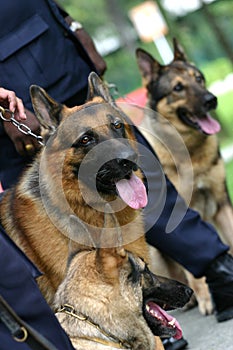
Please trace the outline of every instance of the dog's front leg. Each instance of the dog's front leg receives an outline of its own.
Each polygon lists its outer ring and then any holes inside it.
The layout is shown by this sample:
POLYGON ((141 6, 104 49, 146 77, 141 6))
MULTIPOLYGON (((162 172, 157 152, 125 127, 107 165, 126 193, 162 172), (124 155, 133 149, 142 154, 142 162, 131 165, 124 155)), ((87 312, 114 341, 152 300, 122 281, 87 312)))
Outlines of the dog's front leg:
POLYGON ((209 291, 207 283, 205 281, 205 277, 199 278, 195 278, 190 272, 185 269, 184 271, 188 282, 188 284, 193 290, 198 304, 198 308, 201 314, 206 315, 212 314, 213 312, 213 305, 211 300, 211 296, 209 291))

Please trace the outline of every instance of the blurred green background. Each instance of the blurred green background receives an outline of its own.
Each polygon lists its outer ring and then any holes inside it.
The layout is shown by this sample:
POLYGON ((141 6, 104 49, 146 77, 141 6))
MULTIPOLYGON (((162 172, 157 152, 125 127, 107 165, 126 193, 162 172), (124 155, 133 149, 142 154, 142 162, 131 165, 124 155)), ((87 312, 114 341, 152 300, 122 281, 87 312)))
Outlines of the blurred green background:
MULTIPOLYGON (((221 123, 222 129, 219 135, 220 146, 222 151, 233 148, 233 25, 233 0, 199 0, 200 6, 195 8, 191 11, 185 10, 186 7, 199 2, 194 0, 157 0, 156 2, 167 24, 169 30, 166 37, 172 48, 172 38, 176 37, 183 47, 190 60, 195 63, 204 74, 209 88, 218 98, 218 106, 215 116, 221 123), (178 11, 180 7, 184 11, 178 11)), ((140 47, 148 51, 157 59, 162 60, 153 42, 143 42, 139 39, 136 31, 129 17, 129 11, 134 7, 144 2, 137 0, 59 0, 58 2, 65 8, 72 17, 82 23, 85 28, 94 39, 99 50, 103 55, 107 63, 108 69, 104 78, 110 83, 115 83, 121 96, 141 86, 141 80, 135 57, 135 48, 140 47)), ((227 180, 231 198, 233 201, 233 150, 232 155, 226 160, 227 180)))

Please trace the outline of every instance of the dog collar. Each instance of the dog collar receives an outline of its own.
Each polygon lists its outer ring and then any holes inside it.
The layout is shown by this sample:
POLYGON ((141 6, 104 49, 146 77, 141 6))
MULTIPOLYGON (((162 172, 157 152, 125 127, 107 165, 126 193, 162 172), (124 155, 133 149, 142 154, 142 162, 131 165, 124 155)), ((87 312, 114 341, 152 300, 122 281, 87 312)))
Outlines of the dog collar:
POLYGON ((55 312, 62 312, 76 318, 81 321, 84 321, 98 329, 104 336, 111 339, 112 340, 105 340, 100 338, 92 337, 80 337, 80 339, 84 339, 103 344, 103 345, 110 346, 120 349, 131 349, 131 345, 126 341, 118 338, 113 335, 113 334, 105 332, 104 330, 100 328, 100 326, 90 319, 90 317, 76 311, 74 307, 68 304, 64 304, 55 312))

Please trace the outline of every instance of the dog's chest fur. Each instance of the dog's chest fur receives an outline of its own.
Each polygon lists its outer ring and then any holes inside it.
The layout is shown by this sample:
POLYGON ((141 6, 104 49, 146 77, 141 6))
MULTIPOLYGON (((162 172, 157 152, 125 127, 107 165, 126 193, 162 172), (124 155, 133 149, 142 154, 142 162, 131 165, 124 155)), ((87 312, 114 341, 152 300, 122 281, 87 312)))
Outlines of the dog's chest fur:
POLYGON ((219 183, 219 176, 224 179, 225 173, 223 161, 219 153, 218 144, 218 140, 215 135, 209 136, 202 135, 197 131, 187 133, 187 137, 177 132, 170 122, 165 118, 156 113, 149 110, 149 112, 146 111, 143 119, 139 127, 141 132, 143 133, 158 156, 163 166, 164 171, 168 177, 172 182, 178 191, 194 209, 198 210, 206 220, 211 221, 217 210, 216 202, 220 202, 224 191, 224 183, 219 183), (192 189, 192 197, 190 202, 190 193, 192 189), (192 143, 190 147, 190 139, 192 139, 192 143))

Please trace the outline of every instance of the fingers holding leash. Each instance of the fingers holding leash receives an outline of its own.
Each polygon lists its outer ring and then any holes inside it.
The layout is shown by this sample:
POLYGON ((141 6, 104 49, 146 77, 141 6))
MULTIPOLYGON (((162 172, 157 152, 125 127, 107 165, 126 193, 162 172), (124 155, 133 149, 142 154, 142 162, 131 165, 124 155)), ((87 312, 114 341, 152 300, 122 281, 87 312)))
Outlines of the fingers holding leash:
POLYGON ((0 88, 0 104, 2 104, 5 108, 9 108, 9 110, 15 114, 15 118, 19 121, 22 120, 26 120, 26 116, 23 103, 21 99, 17 97, 13 91, 4 89, 5 88, 0 88))
MULTIPOLYGON (((30 135, 26 132, 25 133, 20 130, 14 125, 13 124, 8 122, 4 122, 3 125, 4 128, 6 133, 10 138, 14 144, 15 147, 18 153, 22 156, 33 156, 41 147, 40 143, 39 143, 37 138, 31 135, 30 135)), ((36 135, 40 135, 40 125, 37 119, 33 113, 27 110, 26 111, 27 115, 27 119, 25 123, 24 124, 25 127, 21 129, 25 129, 27 131, 28 130, 24 128, 27 127, 32 133, 36 135)))

